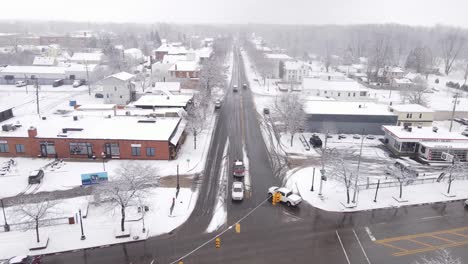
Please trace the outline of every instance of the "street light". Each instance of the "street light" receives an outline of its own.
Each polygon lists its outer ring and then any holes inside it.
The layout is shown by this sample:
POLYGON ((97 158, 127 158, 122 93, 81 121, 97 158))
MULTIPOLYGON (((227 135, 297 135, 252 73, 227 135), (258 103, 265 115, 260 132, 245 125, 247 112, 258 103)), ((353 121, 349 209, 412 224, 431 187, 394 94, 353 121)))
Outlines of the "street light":
POLYGON ((10 230, 10 228, 7 222, 6 216, 4 208, 3 199, 0 199, 0 201, 3 213, 4 219, 4 230, 5 232, 9 232, 10 230))
POLYGON ((81 240, 85 240, 86 238, 84 234, 82 219, 81 209, 79 209, 80 224, 81 230, 81 240))
POLYGON ((105 164, 106 153, 105 152, 101 152, 101 155, 103 163, 103 170, 106 171, 105 164))

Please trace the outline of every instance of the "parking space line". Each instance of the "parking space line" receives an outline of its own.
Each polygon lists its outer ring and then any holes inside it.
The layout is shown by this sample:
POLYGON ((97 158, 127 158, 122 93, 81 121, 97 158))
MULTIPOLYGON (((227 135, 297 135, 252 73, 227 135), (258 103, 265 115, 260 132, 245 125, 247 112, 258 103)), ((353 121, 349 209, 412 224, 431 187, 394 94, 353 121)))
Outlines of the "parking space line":
POLYGON ((395 256, 402 256, 420 253, 432 251, 446 248, 450 247, 454 247, 466 245, 468 244, 468 241, 462 241, 464 242, 459 242, 450 244, 446 244, 438 246, 434 246, 420 249, 411 250, 403 252, 399 252, 392 254, 395 256))
POLYGON ((408 250, 395 246, 391 244, 383 243, 379 243, 385 246, 389 247, 402 251, 408 251, 408 250))
POLYGON ((454 232, 449 232, 447 233, 451 234, 464 237, 468 238, 468 235, 466 235, 454 232))
POLYGON ((438 239, 438 240, 442 240, 450 243, 456 243, 456 241, 454 241, 444 238, 440 237, 436 235, 434 235, 431 237, 438 239))
POLYGON ((363 253, 368 263, 368 264, 372 264, 371 263, 361 243, 359 238, 356 233, 354 229, 353 228, 353 232, 358 242, 359 246, 360 246, 363 253))
POLYGON ((418 244, 422 245, 426 247, 432 247, 435 245, 431 245, 417 240, 411 239, 407 239, 407 240, 412 242, 418 244))
MULTIPOLYGON (((441 234, 448 233, 463 231, 468 230, 468 227, 464 227, 462 228, 458 228, 445 230, 433 232, 423 233, 418 234, 410 235, 395 237, 388 238, 386 239, 376 240, 376 243, 383 243, 399 241, 404 240, 412 239, 421 237, 430 236, 441 234)), ((461 235, 464 236, 466 235, 461 235)))
POLYGON ((346 258, 348 264, 351 264, 346 251, 339 235, 337 230, 336 229, 336 234, 337 236, 343 251, 346 258))

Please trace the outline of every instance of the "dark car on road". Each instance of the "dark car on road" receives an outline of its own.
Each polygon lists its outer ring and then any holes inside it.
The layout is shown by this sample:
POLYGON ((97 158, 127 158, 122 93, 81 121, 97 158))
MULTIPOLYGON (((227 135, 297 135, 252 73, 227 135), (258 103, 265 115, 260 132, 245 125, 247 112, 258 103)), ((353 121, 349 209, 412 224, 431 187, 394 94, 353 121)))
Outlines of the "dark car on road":
POLYGON ((96 93, 95 96, 95 98, 104 98, 104 95, 100 93, 96 93))
POLYGON ((309 139, 309 143, 315 148, 319 148, 322 147, 322 141, 319 136, 315 135, 311 135, 313 136, 309 139))

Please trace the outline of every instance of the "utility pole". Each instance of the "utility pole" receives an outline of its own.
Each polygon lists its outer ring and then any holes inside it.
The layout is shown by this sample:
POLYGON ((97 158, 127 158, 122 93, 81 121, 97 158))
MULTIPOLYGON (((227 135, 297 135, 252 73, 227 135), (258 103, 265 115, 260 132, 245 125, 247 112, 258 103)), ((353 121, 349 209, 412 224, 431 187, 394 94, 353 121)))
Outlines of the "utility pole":
POLYGON ((460 102, 458 101, 459 93, 457 92, 454 97, 453 103, 454 103, 452 111, 451 119, 450 124, 449 132, 453 131, 452 130, 454 115, 455 115, 456 105, 460 102))
POLYGON ((0 201, 3 213, 4 219, 4 230, 5 232, 9 232, 10 230, 9 224, 7 222, 6 216, 4 208, 3 199, 0 199, 0 201))
POLYGON ((361 142, 359 158, 358 157, 357 171, 355 181, 355 187, 353 197, 352 203, 355 203, 356 201, 357 186, 358 182, 359 174, 360 164, 362 155, 362 151, 364 138, 364 129, 361 135, 361 142))
POLYGON ((88 65, 86 60, 84 60, 86 72, 87 78, 88 92, 90 96, 91 94, 91 86, 90 82, 89 77, 88 65))
POLYGON ((329 134, 328 130, 327 133, 325 135, 325 140, 324 147, 322 151, 322 169, 320 170, 321 174, 321 178, 319 188, 319 193, 320 194, 318 194, 321 198, 322 194, 323 180, 326 179, 325 176, 325 162, 326 148, 328 137, 328 132, 329 134))
POLYGON ((36 77, 35 81, 36 97, 36 98, 37 113, 40 117, 40 112, 39 97, 39 89, 38 80, 36 77))

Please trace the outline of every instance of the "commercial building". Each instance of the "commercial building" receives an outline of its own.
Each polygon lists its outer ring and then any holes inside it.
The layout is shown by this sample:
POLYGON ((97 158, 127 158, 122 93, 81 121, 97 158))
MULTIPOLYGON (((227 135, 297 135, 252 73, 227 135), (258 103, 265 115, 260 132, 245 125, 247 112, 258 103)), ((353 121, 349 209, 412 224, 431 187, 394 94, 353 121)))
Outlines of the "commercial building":
POLYGON ((184 137, 185 122, 180 117, 152 118, 133 116, 114 116, 110 115, 106 117, 80 115, 76 113, 72 115, 58 116, 54 115, 41 118, 35 115, 18 117, 0 123, 0 125, 13 124, 10 128, 0 132, 0 156, 7 157, 40 157, 74 159, 143 159, 166 160, 174 159, 184 137))
POLYGON ((303 92, 306 94, 316 96, 329 97, 334 98, 338 100, 353 100, 368 99, 369 94, 367 89, 357 82, 351 79, 347 78, 341 74, 321 74, 318 76, 312 77, 308 77, 304 78, 302 82, 303 92))
POLYGON ((327 132, 335 134, 341 133, 348 134, 383 134, 381 129, 382 125, 395 125, 397 121, 397 116, 393 113, 389 111, 387 105, 367 102, 350 102, 328 101, 306 101, 303 108, 306 115, 306 131, 323 133, 327 132))
POLYGON ((189 95, 174 95, 162 94, 164 95, 147 94, 138 99, 136 102, 132 103, 132 105, 138 108, 144 109, 167 108, 186 108, 193 96, 189 95))
POLYGON ((443 152, 451 154, 455 156, 461 161, 466 161, 468 152, 468 138, 458 133, 451 132, 433 127, 413 127, 391 126, 381 126, 385 134, 384 143, 393 153, 399 156, 410 156, 417 157, 423 161, 434 162, 441 162, 445 161, 442 157, 443 152))

